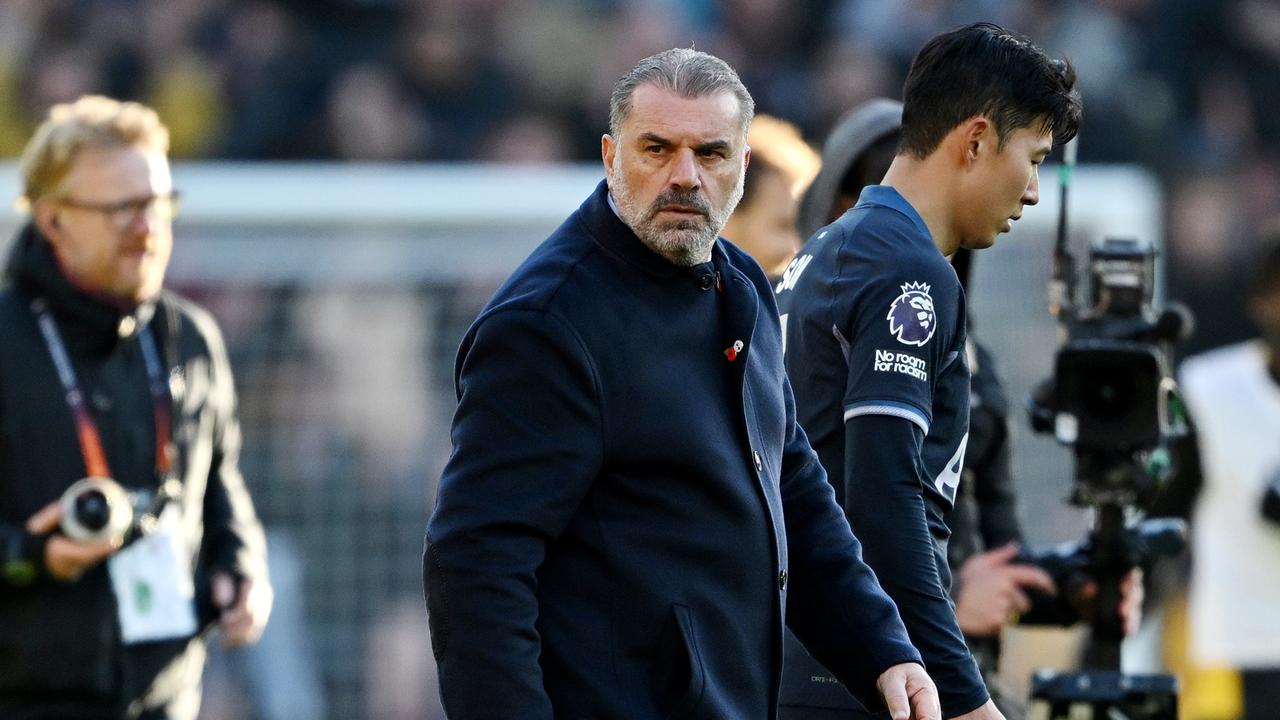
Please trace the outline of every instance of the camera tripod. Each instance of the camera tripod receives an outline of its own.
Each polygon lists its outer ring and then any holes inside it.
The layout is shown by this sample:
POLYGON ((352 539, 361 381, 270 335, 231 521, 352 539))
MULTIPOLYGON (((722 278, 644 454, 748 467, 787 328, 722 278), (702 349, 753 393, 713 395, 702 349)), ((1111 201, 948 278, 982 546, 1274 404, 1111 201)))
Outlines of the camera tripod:
POLYGON ((1175 676, 1165 674, 1145 675, 1126 674, 1120 671, 1120 643, 1123 637, 1123 625, 1119 613, 1122 580, 1132 568, 1156 556, 1177 553, 1185 540, 1185 527, 1178 521, 1148 521, 1149 529, 1126 530, 1124 522, 1124 505, 1114 501, 1104 501, 1097 505, 1097 524, 1085 547, 1088 570, 1099 586, 1093 604, 1092 634, 1084 655, 1084 671, 1065 673, 1042 671, 1034 676, 1026 720, 1177 720, 1178 685, 1175 676))

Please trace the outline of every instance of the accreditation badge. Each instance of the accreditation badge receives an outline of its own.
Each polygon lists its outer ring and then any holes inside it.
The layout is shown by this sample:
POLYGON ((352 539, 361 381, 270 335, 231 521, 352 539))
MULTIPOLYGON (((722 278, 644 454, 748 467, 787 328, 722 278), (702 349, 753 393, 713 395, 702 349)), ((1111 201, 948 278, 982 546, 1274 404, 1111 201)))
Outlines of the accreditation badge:
POLYGON ((111 557, 109 561, 109 572, 117 601, 122 639, 125 644, 190 637, 197 633, 197 624, 194 599, 195 592, 186 544, 181 531, 179 509, 172 502, 161 514, 154 530, 111 557))

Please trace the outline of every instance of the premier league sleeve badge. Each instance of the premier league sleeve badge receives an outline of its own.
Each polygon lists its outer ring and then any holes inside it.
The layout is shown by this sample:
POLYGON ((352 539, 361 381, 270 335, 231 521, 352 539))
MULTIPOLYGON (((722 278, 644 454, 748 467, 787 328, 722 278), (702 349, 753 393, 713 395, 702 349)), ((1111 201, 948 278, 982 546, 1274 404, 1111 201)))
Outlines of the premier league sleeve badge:
POLYGON ((937 324, 933 301, 930 295, 931 285, 917 282, 900 285, 902 292, 892 303, 887 316, 890 332, 900 343, 916 346, 924 346, 932 337, 937 324))

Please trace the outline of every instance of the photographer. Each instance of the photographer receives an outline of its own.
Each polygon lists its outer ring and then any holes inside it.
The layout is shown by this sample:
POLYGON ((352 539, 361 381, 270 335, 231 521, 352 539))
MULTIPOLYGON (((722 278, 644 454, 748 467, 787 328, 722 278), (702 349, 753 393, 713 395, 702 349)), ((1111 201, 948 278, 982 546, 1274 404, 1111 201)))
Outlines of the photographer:
POLYGON ((239 433, 231 374, 221 336, 207 312, 161 289, 172 246, 172 220, 178 205, 167 162, 168 132, 151 108, 91 95, 53 108, 22 154, 23 200, 31 216, 12 244, 6 287, 0 294, 0 717, 12 720, 35 718, 194 718, 198 710, 204 651, 201 629, 217 620, 226 644, 243 645, 257 640, 271 606, 262 530, 238 469, 239 433), (66 505, 59 498, 82 477, 92 486, 79 485, 66 505))

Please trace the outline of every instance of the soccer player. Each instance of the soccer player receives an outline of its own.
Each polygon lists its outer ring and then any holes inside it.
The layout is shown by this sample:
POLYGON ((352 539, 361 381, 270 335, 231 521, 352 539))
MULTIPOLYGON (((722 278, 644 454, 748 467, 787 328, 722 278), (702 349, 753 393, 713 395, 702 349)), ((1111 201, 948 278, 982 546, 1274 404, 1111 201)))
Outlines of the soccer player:
MULTIPOLYGON (((986 249, 1040 198, 1037 170, 1055 145, 1073 138, 1082 112, 1071 65, 1050 58, 1025 39, 995 25, 979 23, 937 36, 917 54, 905 85, 901 141, 883 184, 866 187, 853 209, 812 237, 776 286, 785 337, 786 366, 796 395, 797 416, 811 439, 870 563, 897 606, 939 689, 944 717, 969 720, 1001 718, 965 645, 948 594, 950 579, 944 547, 949 535, 943 517, 954 501, 966 444, 970 377, 965 354, 964 294, 947 257, 960 248, 986 249)), ((866 713, 837 692, 834 679, 790 642, 782 704, 822 709, 789 711, 783 717, 863 717, 866 713)))

